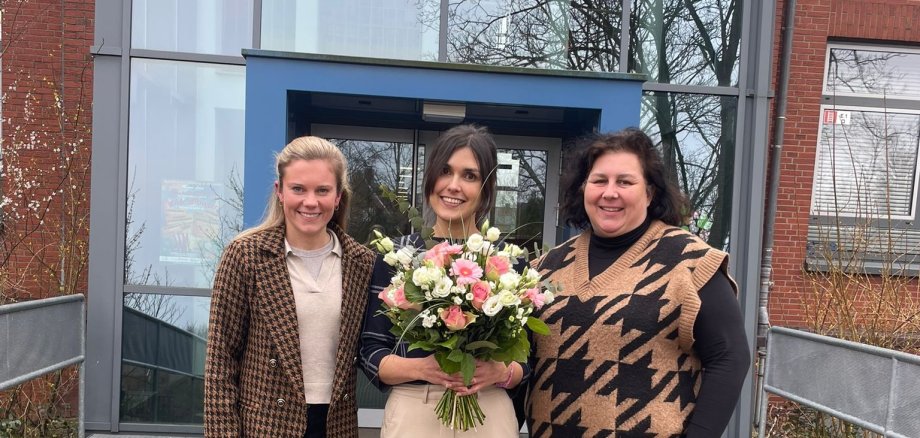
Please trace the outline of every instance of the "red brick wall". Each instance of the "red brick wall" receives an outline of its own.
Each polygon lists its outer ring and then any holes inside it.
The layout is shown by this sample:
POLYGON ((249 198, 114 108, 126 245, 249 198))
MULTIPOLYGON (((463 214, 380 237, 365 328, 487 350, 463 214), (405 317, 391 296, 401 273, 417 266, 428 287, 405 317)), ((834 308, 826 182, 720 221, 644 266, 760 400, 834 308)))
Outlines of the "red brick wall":
POLYGON ((90 0, 16 0, 3 2, 2 29, 2 130, 3 166, 2 193, 10 199, 3 208, 4 239, 0 259, 4 275, 0 289, 0 300, 43 297, 65 293, 84 293, 88 234, 90 145, 91 137, 92 62, 89 50, 93 43, 94 17, 94 2, 90 0))
MULTIPOLYGON (((920 0, 797 0, 788 92, 788 104, 780 179, 774 248, 774 285, 771 291, 770 306, 771 324, 802 328, 805 319, 801 300, 811 292, 803 272, 816 150, 826 48, 829 40, 861 40, 894 45, 914 45, 920 47, 920 0)), ((774 72, 777 66, 783 4, 782 0, 777 5, 776 48, 774 52, 774 72)))

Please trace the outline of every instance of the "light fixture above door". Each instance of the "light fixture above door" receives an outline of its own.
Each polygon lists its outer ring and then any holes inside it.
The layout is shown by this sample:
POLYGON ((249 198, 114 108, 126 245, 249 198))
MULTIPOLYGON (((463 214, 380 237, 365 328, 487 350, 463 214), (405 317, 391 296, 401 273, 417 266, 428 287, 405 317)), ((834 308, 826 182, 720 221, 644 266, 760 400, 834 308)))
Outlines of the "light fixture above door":
POLYGON ((466 113, 466 108, 465 104, 461 103, 433 102, 425 101, 423 104, 423 110, 422 119, 427 122, 448 123, 460 123, 465 119, 466 113))

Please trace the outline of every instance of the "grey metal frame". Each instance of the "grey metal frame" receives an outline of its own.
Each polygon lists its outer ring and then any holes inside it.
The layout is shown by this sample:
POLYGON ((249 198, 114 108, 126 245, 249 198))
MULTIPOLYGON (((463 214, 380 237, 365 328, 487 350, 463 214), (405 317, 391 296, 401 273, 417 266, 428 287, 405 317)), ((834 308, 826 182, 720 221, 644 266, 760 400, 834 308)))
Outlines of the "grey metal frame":
POLYGON ((86 340, 85 297, 78 294, 10 304, 0 306, 0 350, 5 353, 7 359, 0 363, 0 392, 47 374, 75 364, 80 364, 78 394, 78 437, 83 438, 84 434, 85 378, 84 367, 86 340))
MULTIPOLYGON (((157 424, 119 424, 119 408, 122 310, 124 293, 166 293, 174 295, 209 296, 209 289, 125 286, 124 281, 125 214, 127 194, 127 168, 130 65, 131 57, 240 65, 246 63, 242 57, 182 53, 131 48, 131 0, 96 0, 94 56, 94 102, 93 157, 91 218, 88 309, 86 380, 93 390, 86 401, 87 426, 96 430, 200 433, 201 427, 157 424)), ((699 86, 676 84, 645 83, 642 90, 651 91, 738 97, 735 168, 730 242, 731 270, 742 291, 740 298, 749 340, 754 345, 761 240, 759 231, 762 223, 770 93, 770 78, 775 0, 739 0, 742 4, 742 41, 738 87, 699 86)), ((731 437, 750 437, 753 388, 750 381, 745 383, 741 399, 725 435, 731 437)), ((261 46, 261 0, 253 0, 253 49, 261 46)), ((629 15, 633 0, 621 0, 623 10, 622 31, 628 36, 629 15)), ((629 41, 626 37, 621 48, 619 69, 625 72, 629 41)), ((441 35, 439 55, 446 56, 446 40, 441 35)), ((446 14, 442 14, 442 31, 446 24, 446 14)), ((448 1, 442 0, 442 12, 448 1)))
MULTIPOLYGON (((768 336, 764 390, 885 436, 903 438, 920 434, 920 419, 915 415, 920 404, 920 393, 914 389, 915 381, 920 375, 920 356, 782 327, 771 327, 768 336), (825 366, 833 366, 835 372, 828 372, 825 366), (887 380, 888 386, 878 385, 883 380, 887 380)), ((757 435, 763 437, 766 421, 761 421, 757 435)))

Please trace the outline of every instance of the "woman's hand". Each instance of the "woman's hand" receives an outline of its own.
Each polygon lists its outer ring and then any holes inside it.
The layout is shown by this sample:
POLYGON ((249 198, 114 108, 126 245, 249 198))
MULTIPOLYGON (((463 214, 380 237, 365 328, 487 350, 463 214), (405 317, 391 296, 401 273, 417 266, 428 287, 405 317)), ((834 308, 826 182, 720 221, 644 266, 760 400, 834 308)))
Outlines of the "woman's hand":
POLYGON ((462 376, 454 375, 450 375, 444 372, 440 367, 433 354, 426 357, 415 359, 414 368, 417 374, 416 380, 421 380, 426 381, 432 384, 444 386, 445 388, 452 389, 456 387, 463 387, 463 381, 462 376))
POLYGON ((521 368, 514 362, 508 365, 497 361, 477 361, 476 368, 470 387, 463 385, 461 376, 461 383, 458 387, 454 388, 458 395, 464 396, 474 394, 485 388, 508 381, 509 373, 512 373, 512 383, 514 384, 515 377, 518 383, 520 379, 516 374, 516 368, 521 368))

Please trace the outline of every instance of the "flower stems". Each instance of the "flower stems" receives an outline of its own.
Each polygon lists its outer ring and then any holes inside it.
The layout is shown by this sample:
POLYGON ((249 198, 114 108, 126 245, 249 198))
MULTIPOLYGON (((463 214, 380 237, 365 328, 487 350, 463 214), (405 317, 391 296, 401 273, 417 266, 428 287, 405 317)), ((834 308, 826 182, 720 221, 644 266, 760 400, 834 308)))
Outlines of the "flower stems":
POLYGON ((466 431, 484 423, 485 415, 481 409, 476 394, 465 396, 459 396, 452 390, 446 390, 435 408, 435 413, 444 425, 453 430, 466 431))

